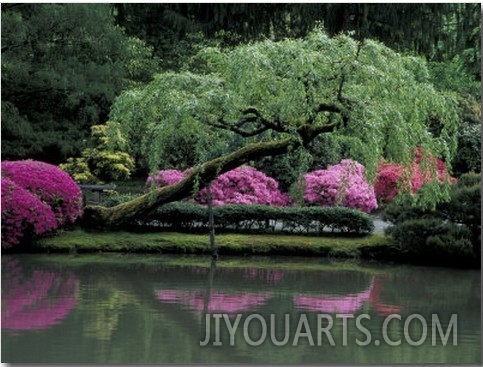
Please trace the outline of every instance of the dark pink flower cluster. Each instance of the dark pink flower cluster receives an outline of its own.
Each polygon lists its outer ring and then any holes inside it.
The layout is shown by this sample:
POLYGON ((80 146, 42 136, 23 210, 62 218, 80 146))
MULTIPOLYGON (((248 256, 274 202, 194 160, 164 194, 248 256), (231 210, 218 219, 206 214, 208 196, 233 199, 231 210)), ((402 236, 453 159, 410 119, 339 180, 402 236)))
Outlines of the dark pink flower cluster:
POLYGON ((415 193, 422 188, 424 184, 432 182, 434 179, 429 166, 434 165, 439 182, 449 182, 454 183, 457 181, 448 174, 447 168, 444 162, 437 158, 431 157, 427 158, 427 164, 424 169, 421 164, 422 158, 422 154, 421 149, 417 149, 414 160, 409 166, 404 166, 400 164, 392 163, 380 163, 379 168, 374 187, 378 199, 384 202, 389 202, 398 194, 399 190, 404 189, 415 193))
POLYGON ((310 172, 304 175, 305 180, 304 199, 308 204, 324 206, 334 206, 339 205, 363 211, 368 213, 377 208, 377 203, 374 189, 366 180, 364 176, 364 166, 355 161, 349 160, 342 160, 339 164, 330 166, 324 170, 318 170, 310 172))
POLYGON ((41 234, 53 230, 58 226, 53 212, 49 205, 44 203, 31 193, 8 178, 3 178, 1 182, 2 228, 1 239, 3 248, 18 244, 25 234, 41 234))
POLYGON ((82 193, 79 187, 69 175, 54 165, 32 160, 22 161, 5 161, 1 163, 2 177, 2 242, 4 246, 18 244, 21 238, 30 231, 34 234, 41 234, 52 230, 67 223, 72 223, 82 215, 83 208, 82 203, 82 193))

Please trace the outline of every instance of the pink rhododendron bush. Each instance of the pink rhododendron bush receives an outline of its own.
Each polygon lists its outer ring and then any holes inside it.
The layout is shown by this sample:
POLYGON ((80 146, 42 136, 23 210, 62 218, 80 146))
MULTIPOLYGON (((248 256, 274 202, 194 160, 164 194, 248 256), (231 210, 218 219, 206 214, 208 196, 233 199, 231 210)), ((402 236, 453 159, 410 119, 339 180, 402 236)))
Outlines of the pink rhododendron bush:
POLYGON ((57 167, 43 162, 28 160, 23 161, 4 161, 1 166, 2 176, 1 186, 2 196, 1 200, 2 204, 2 247, 8 247, 19 244, 23 238, 42 234, 53 230, 65 224, 73 222, 82 215, 82 191, 69 175, 57 167))
MULTIPOLYGON (((275 206, 282 206, 287 204, 288 200, 288 195, 280 192, 277 181, 254 168, 249 166, 242 166, 225 173, 217 177, 211 184, 211 190, 213 205, 238 204, 267 204, 275 206)), ((159 171, 154 178, 155 187, 161 187, 181 181, 190 171, 188 170, 183 172, 169 169, 159 171)), ((207 204, 206 189, 202 189, 194 199, 201 204, 207 204)), ((146 183, 151 185, 153 178, 149 177, 146 183)))
POLYGON ((304 175, 305 182, 304 193, 304 199, 308 204, 324 206, 334 206, 338 205, 360 210, 364 212, 368 213, 377 208, 377 203, 374 188, 365 180, 364 173, 365 168, 358 162, 347 159, 341 161, 339 164, 330 166, 324 170, 318 170, 310 172, 304 175))
POLYGON ((422 159, 422 153, 419 148, 416 152, 414 160, 409 166, 404 166, 400 164, 392 163, 380 163, 374 187, 378 199, 384 202, 389 202, 397 195, 400 189, 405 189, 415 193, 421 189, 424 184, 432 182, 435 178, 431 171, 431 166, 434 166, 437 179, 442 183, 447 181, 454 183, 456 180, 449 175, 447 168, 444 162, 437 158, 431 157, 427 157, 427 163, 423 168, 422 159))
POLYGON ((183 172, 175 169, 168 169, 164 170, 160 170, 154 177, 149 176, 146 182, 146 187, 154 183, 156 187, 161 187, 174 184, 182 180, 187 176, 186 171, 183 172))
MULTIPOLYGON (((279 190, 278 182, 272 178, 252 167, 248 166, 242 166, 218 176, 212 183, 211 190, 213 205, 238 204, 257 204, 277 206, 283 206, 287 204, 288 200, 288 196, 279 190)), ((206 189, 202 189, 197 197, 197 201, 203 204, 207 203, 206 189)))

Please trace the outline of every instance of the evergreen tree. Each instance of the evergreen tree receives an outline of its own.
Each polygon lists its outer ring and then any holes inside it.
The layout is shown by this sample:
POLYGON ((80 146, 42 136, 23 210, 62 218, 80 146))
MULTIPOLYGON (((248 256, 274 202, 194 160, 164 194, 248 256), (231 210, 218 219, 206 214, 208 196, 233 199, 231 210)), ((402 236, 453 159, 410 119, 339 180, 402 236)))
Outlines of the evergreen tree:
POLYGON ((134 81, 149 81, 157 66, 156 61, 151 58, 151 50, 138 40, 128 38, 115 23, 111 6, 104 4, 2 4, 2 154, 2 159, 35 158, 58 164, 68 156, 78 154, 85 146, 84 141, 88 138, 90 126, 106 121, 111 104, 118 93, 134 81))

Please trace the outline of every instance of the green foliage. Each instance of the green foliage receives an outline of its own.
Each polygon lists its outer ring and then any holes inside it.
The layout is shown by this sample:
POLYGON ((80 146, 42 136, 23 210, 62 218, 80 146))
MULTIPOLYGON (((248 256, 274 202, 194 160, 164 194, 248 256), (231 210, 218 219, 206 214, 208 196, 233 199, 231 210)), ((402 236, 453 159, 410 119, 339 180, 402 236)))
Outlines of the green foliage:
MULTIPOLYGON (((61 164, 60 168, 66 171, 73 177, 76 182, 83 183, 92 183, 101 181, 120 181, 128 179, 134 167, 134 159, 126 153, 115 149, 117 143, 111 143, 110 138, 106 133, 108 125, 116 125, 112 121, 105 125, 95 125, 91 127, 92 137, 96 146, 93 148, 87 148, 83 150, 80 158, 68 158, 67 163, 61 164)), ((119 137, 117 141, 119 142, 123 140, 119 137)))
POLYGON ((382 219, 395 225, 411 220, 424 219, 433 219, 438 217, 439 213, 434 210, 429 210, 420 206, 416 205, 416 200, 408 194, 401 196, 397 202, 392 202, 385 207, 381 214, 382 219))
POLYGON ((157 66, 155 59, 150 59, 151 50, 138 40, 128 38, 119 27, 115 25, 111 6, 107 4, 4 4, 1 11, 2 21, 2 158, 14 159, 28 157, 34 157, 56 163, 63 161, 66 157, 80 153, 91 125, 105 122, 110 105, 121 90, 137 81, 147 82, 157 66))
MULTIPOLYGON (((310 233, 321 234, 326 231, 337 232, 343 234, 352 234, 361 235, 371 233, 374 229, 372 218, 368 215, 359 211, 343 207, 275 207, 259 205, 224 205, 214 207, 213 212, 215 224, 217 231, 231 231, 254 232, 279 231, 291 233, 310 233)), ((142 220, 135 220, 134 227, 141 225, 144 228, 159 228, 178 231, 193 231, 206 230, 208 222, 208 211, 207 207, 187 202, 174 202, 162 206, 152 215, 142 220)))
POLYGON ((477 172, 481 172, 481 124, 471 124, 464 123, 463 122, 458 134, 458 149, 452 164, 456 175, 459 175, 469 171, 477 172))
POLYGON ((382 218, 395 224, 386 231, 404 251, 419 253, 427 257, 434 250, 437 257, 439 250, 442 254, 458 256, 462 254, 471 253, 478 257, 481 252, 481 194, 480 190, 481 174, 463 174, 456 184, 452 186, 450 193, 450 201, 446 203, 440 203, 435 210, 431 211, 421 208, 408 199, 397 204, 391 204, 384 210, 382 218))
POLYGON ((439 219, 434 218, 432 219, 415 219, 405 221, 395 226, 388 228, 387 232, 392 238, 398 246, 403 256, 418 258, 421 262, 425 262, 429 260, 435 263, 440 263, 455 264, 464 259, 475 259, 472 249, 472 245, 469 239, 470 235, 468 228, 464 227, 460 227, 452 223, 444 223, 439 219))
POLYGON ((103 199, 102 205, 108 207, 112 207, 122 203, 127 202, 139 196, 141 194, 121 193, 115 193, 117 194, 109 195, 104 201, 103 199))
POLYGON ((442 210, 452 222, 462 225, 468 228, 471 234, 470 239, 475 253, 481 253, 481 173, 477 174, 473 173, 463 174, 459 179, 458 182, 452 189, 450 202, 442 205, 442 210))
POLYGON ((70 175, 76 182, 82 184, 98 182, 96 178, 92 173, 89 167, 85 158, 84 157, 76 158, 69 157, 66 163, 60 164, 59 167, 70 175))
POLYGON ((229 136, 226 132, 206 128, 201 122, 201 114, 206 106, 212 90, 216 90, 221 82, 218 78, 198 76, 190 73, 167 73, 157 75, 152 82, 143 88, 129 91, 118 97, 111 111, 111 119, 120 122, 119 128, 122 135, 127 137, 125 148, 140 164, 149 167, 153 172, 161 165, 168 168, 172 167, 185 168, 193 166, 216 153, 220 154, 226 146, 229 136))
MULTIPOLYGON (((481 96, 481 81, 468 74, 465 67, 460 58, 454 58, 453 60, 439 63, 434 62, 430 64, 433 83, 439 90, 456 92, 457 102, 457 111, 460 122, 460 127, 457 133, 458 139, 458 149, 452 162, 454 173, 458 176, 466 172, 472 171, 481 172, 481 96)), ((438 131, 439 126, 435 125, 433 128, 438 131)))
MULTIPOLYGON (((134 157, 147 157, 150 168, 191 165, 232 150, 248 142, 280 139, 289 136, 300 142, 304 138, 297 133, 305 126, 315 128, 336 125, 331 138, 338 142, 342 153, 363 158, 370 177, 375 174, 377 163, 382 157, 396 162, 407 161, 412 147, 421 146, 427 151, 449 162, 456 148, 455 132, 456 124, 455 102, 452 95, 437 92, 431 84, 426 63, 420 58, 403 56, 374 41, 368 40, 361 43, 347 36, 329 37, 318 28, 303 39, 288 39, 278 42, 268 40, 247 45, 242 45, 229 50, 212 47, 203 48, 191 61, 189 71, 159 74, 148 86, 123 93, 116 101, 110 115, 112 120, 119 121, 121 133, 128 138, 126 148, 134 157), (441 127, 438 136, 429 134, 430 122, 436 119, 441 127), (244 139, 227 130, 237 130, 244 139)), ((284 173, 287 183, 297 176, 292 168, 284 173)), ((438 200, 438 193, 434 191, 428 201, 438 200)))

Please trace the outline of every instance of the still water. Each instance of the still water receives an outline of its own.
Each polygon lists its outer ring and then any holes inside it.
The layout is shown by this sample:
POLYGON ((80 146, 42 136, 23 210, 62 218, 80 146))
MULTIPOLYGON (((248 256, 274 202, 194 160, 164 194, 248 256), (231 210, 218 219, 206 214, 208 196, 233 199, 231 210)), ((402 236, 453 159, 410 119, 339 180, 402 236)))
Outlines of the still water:
POLYGON ((144 364, 177 363, 466 363, 481 363, 480 271, 422 267, 378 265, 364 262, 332 262, 326 259, 302 258, 222 258, 214 265, 208 257, 192 257, 147 255, 3 255, 2 260, 2 362, 21 363, 140 363, 144 364), (399 315, 401 320, 393 318, 382 328, 389 315, 399 315), (432 327, 432 314, 437 314, 439 322, 432 327), (431 335, 437 327, 434 343, 431 335), (227 325, 232 325, 231 335, 227 325))

